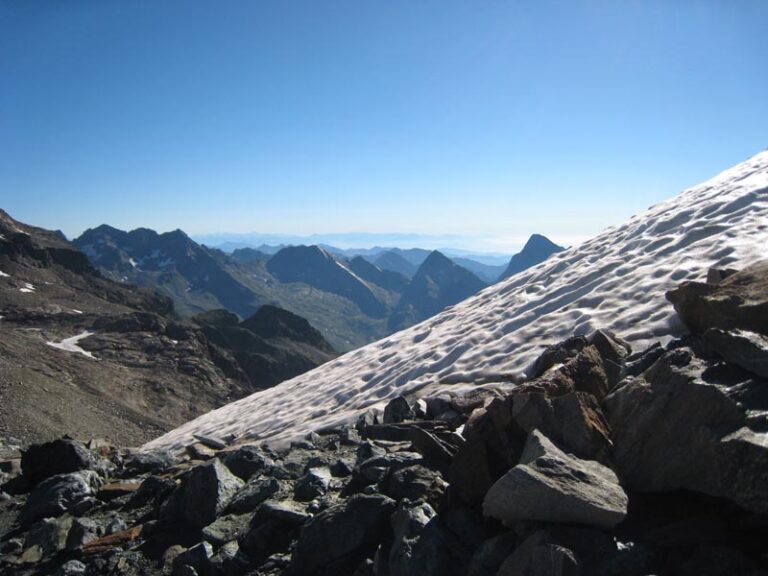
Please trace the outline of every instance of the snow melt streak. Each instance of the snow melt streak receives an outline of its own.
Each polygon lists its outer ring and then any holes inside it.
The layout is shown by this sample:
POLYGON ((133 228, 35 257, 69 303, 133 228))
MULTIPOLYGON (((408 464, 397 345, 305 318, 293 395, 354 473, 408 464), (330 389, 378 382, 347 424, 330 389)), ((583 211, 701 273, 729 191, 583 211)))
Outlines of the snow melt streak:
POLYGON ((192 441, 192 434, 233 435, 243 439, 283 441, 320 428, 351 420, 369 407, 380 407, 396 396, 413 393, 431 394, 447 387, 456 390, 498 380, 503 375, 519 378, 544 347, 576 333, 585 334, 597 328, 612 329, 639 348, 657 340, 667 340, 684 330, 663 294, 684 280, 703 280, 710 266, 745 266, 766 256, 765 248, 768 244, 768 151, 755 157, 617 227, 610 228, 588 242, 554 256, 539 265, 514 276, 420 324, 345 355, 314 370, 197 418, 144 446, 148 449, 160 447, 179 449, 192 441))

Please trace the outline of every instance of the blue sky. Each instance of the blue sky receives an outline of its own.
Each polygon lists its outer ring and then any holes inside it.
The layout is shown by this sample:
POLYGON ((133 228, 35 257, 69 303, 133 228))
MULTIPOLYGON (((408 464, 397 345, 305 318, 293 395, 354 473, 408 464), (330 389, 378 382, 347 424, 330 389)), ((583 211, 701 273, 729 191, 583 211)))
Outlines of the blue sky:
POLYGON ((566 245, 587 237, 768 147, 768 2, 540 1, 370 0, 314 1, 38 1, 6 0, 0 4, 0 205, 18 219, 73 235, 104 222, 123 228, 183 229, 189 233, 246 232, 300 234, 367 232, 466 236, 473 246, 516 246, 531 232, 541 232, 566 245))

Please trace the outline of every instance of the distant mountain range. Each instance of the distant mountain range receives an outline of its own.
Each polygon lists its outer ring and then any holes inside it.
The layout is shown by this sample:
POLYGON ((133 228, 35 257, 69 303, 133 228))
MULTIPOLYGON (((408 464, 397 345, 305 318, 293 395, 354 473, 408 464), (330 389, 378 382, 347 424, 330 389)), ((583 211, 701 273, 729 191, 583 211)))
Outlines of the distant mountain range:
MULTIPOLYGON (((464 299, 497 280, 506 265, 492 265, 463 257, 450 258, 440 252, 416 248, 382 248, 343 250, 329 245, 237 247, 231 253, 199 244, 179 230, 161 234, 143 228, 127 232, 103 225, 89 230, 73 241, 106 276, 116 281, 155 288, 173 300, 180 313, 189 316, 216 309, 225 309, 246 319, 265 305, 275 305, 307 319, 338 351, 350 350, 420 321, 464 299)), ((524 263, 535 263, 561 248, 549 242, 550 253, 536 242, 536 253, 521 252, 524 263)))

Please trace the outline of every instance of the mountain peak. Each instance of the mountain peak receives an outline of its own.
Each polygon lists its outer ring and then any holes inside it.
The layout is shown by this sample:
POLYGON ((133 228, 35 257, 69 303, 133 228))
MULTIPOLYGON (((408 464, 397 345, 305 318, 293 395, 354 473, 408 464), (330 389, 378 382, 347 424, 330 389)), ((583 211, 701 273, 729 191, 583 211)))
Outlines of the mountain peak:
POLYGON ((520 272, 545 260, 553 254, 565 250, 565 248, 554 243, 546 237, 540 234, 532 234, 521 251, 512 257, 506 270, 502 274, 499 279, 502 280, 520 272))

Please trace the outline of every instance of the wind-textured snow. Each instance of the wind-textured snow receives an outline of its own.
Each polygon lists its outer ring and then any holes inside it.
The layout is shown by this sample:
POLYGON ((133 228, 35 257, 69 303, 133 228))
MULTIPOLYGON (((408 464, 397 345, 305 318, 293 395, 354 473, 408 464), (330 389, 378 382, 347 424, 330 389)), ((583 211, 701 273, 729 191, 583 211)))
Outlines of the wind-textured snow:
POLYGON ((77 353, 84 355, 92 359, 96 359, 94 355, 90 352, 85 350, 78 345, 79 341, 93 334, 93 332, 85 331, 77 335, 66 339, 65 339, 60 342, 46 342, 47 345, 65 351, 77 353))
POLYGON ((346 354, 311 371, 206 414, 147 444, 145 448, 165 447, 177 450, 193 441, 193 434, 282 442, 324 427, 350 421, 370 407, 380 408, 395 396, 413 394, 428 395, 447 390, 458 390, 507 378, 518 379, 546 346, 578 333, 586 334, 598 328, 610 329, 630 341, 638 349, 658 340, 666 341, 684 331, 664 293, 685 280, 704 280, 711 266, 740 268, 768 256, 768 150, 702 184, 688 190, 617 227, 611 227, 590 241, 555 255, 539 265, 511 277, 413 327, 346 354))

